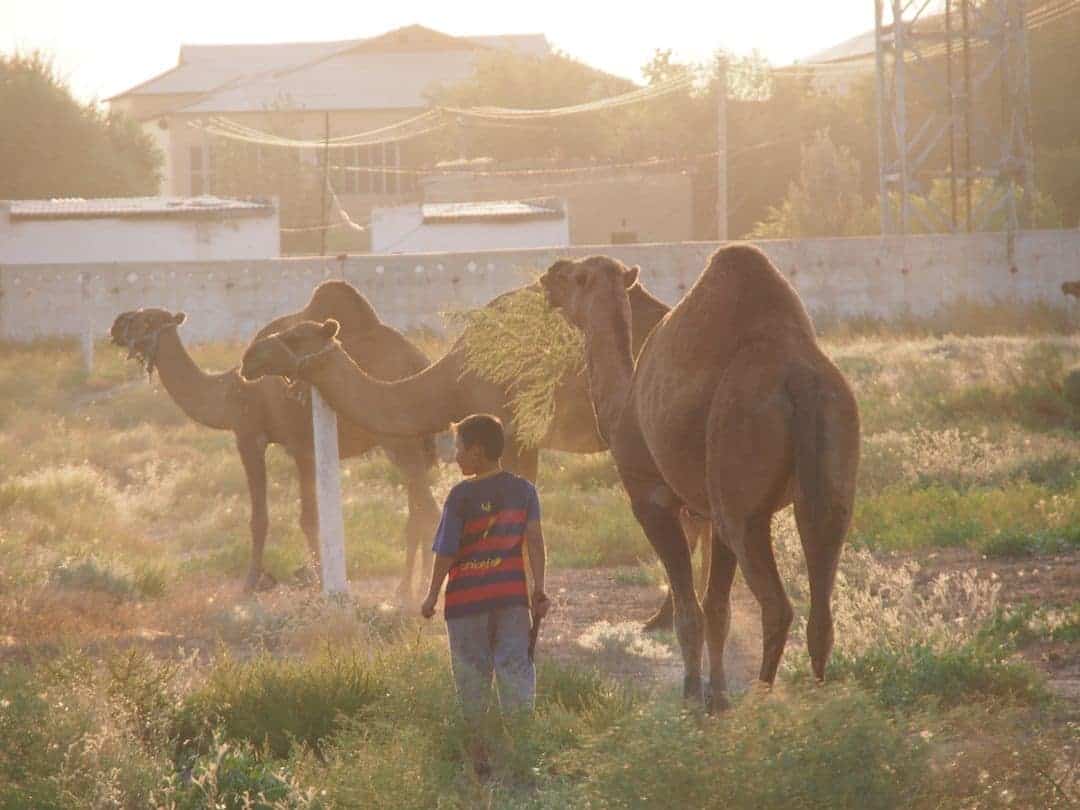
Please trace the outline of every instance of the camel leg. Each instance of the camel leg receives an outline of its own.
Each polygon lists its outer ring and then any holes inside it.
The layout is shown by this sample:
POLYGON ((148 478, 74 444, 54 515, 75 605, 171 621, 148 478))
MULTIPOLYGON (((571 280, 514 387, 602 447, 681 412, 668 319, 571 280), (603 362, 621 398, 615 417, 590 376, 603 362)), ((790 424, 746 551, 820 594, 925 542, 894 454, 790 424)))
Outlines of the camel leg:
POLYGON ((684 660, 684 697, 698 701, 702 699, 701 664, 703 615, 695 594, 690 550, 676 510, 657 504, 652 498, 631 495, 631 503, 634 514, 664 566, 670 583, 673 600, 675 629, 684 660))
POLYGON ((440 511, 431 493, 426 471, 418 475, 410 475, 407 484, 407 492, 409 512, 403 535, 406 551, 405 571, 397 590, 399 598, 408 599, 413 595, 413 574, 418 549, 422 549, 421 572, 430 571, 432 562, 431 544, 438 524, 440 511))
POLYGON ((727 697, 726 678, 723 663, 724 650, 730 626, 730 594, 737 565, 737 558, 719 535, 715 535, 703 546, 713 546, 709 559, 708 581, 703 602, 705 617, 710 669, 709 682, 710 687, 709 710, 713 712, 725 710, 730 706, 727 697))
POLYGON ((252 549, 249 569, 244 585, 245 591, 252 591, 257 588, 263 573, 263 558, 269 523, 267 496, 267 479, 265 455, 266 441, 261 437, 237 436, 237 446, 243 465, 247 481, 251 503, 250 529, 252 537, 252 549))
POLYGON ((795 515, 807 565, 810 593, 810 608, 807 629, 807 643, 814 675, 819 682, 824 680, 826 666, 833 644, 833 620, 831 610, 831 595, 846 528, 842 526, 831 532, 819 532, 807 514, 808 508, 799 497, 795 500, 795 515))
POLYGON ((745 520, 725 522, 725 536, 734 552, 745 579, 761 608, 763 644, 763 655, 759 678, 763 683, 772 686, 794 616, 792 607, 783 587, 776 564, 771 542, 770 529, 771 514, 764 513, 745 520))
MULTIPOLYGON (((701 556, 700 573, 696 581, 698 590, 703 592, 709 572, 712 543, 710 539, 711 527, 709 523, 685 510, 680 510, 680 520, 690 548, 691 557, 697 547, 701 547, 701 556)), ((653 615, 645 621, 642 629, 646 632, 673 628, 673 618, 674 614, 672 593, 670 588, 661 604, 653 615)))
POLYGON ((308 543, 308 564, 301 569, 301 573, 306 573, 314 569, 321 584, 321 577, 318 512, 316 489, 315 467, 313 455, 298 454, 295 459, 297 466, 300 490, 300 525, 308 543))

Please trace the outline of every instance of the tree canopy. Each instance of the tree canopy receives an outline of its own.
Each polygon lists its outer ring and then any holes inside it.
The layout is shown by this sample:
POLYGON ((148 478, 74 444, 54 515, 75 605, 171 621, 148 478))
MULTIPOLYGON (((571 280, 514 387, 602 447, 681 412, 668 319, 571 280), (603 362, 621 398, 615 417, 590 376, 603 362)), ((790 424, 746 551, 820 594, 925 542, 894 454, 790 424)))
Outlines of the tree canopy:
POLYGON ((162 156, 136 122, 121 114, 106 112, 96 104, 81 105, 58 76, 48 58, 37 52, 27 55, 0 56, 0 144, 0 199, 35 199, 55 197, 94 197, 154 195, 158 189, 162 156))

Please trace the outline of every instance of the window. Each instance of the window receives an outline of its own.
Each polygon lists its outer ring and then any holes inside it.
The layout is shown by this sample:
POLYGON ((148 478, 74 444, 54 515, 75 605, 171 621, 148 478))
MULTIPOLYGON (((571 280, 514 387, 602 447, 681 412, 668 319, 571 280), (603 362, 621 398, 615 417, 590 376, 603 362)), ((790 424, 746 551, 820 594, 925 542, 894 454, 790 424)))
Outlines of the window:
MULTIPOLYGON (((335 185, 340 193, 371 195, 393 195, 415 188, 415 183, 411 176, 400 175, 395 171, 385 171, 399 169, 401 164, 401 152, 399 143, 386 143, 367 146, 346 147, 332 150, 331 163, 340 167, 335 173, 335 185)), ((319 166, 322 159, 319 154, 319 166)))
POLYGON ((192 196, 197 196, 214 193, 214 166, 211 148, 207 142, 197 146, 190 147, 190 192, 192 196))

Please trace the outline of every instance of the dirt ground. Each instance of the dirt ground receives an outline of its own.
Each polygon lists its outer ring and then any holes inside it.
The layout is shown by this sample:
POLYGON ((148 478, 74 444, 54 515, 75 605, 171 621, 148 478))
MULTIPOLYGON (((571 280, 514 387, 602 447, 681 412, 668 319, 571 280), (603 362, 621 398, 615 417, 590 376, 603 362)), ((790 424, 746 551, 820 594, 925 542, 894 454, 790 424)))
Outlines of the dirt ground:
MULTIPOLYGON (((286 640, 288 619, 319 600, 313 588, 285 585, 250 596, 242 593, 239 583, 209 584, 188 583, 183 592, 142 604, 114 603, 83 591, 44 596, 54 635, 33 627, 32 611, 11 625, 25 631, 23 638, 0 635, 0 661, 30 660, 57 650, 47 637, 80 637, 86 653, 130 646, 145 646, 164 656, 196 652, 208 657, 223 645, 241 656, 256 647, 273 650, 294 645, 286 640)), ((683 666, 673 632, 643 633, 642 624, 660 604, 663 594, 655 585, 644 583, 640 568, 628 568, 558 569, 549 572, 548 591, 556 604, 541 630, 537 656, 600 669, 617 678, 645 685, 681 684, 683 666)), ((1043 606, 1067 606, 1080 600, 1080 554, 1012 561, 989 561, 967 551, 946 551, 920 557, 924 577, 975 567, 981 575, 1001 578, 1001 604, 1025 602, 1043 606)), ((751 685, 760 662, 760 630, 758 606, 744 584, 737 578, 732 597, 732 623, 724 660, 729 689, 736 694, 751 685)), ((1047 675, 1051 689, 1070 703, 1069 715, 1080 714, 1080 642, 1042 642, 1025 647, 1024 656, 1047 675)), ((395 597, 396 578, 378 577, 351 582, 353 600, 363 612, 391 617, 417 609, 418 600, 405 604, 395 597)), ((425 632, 442 635, 445 631, 438 615, 425 632)))

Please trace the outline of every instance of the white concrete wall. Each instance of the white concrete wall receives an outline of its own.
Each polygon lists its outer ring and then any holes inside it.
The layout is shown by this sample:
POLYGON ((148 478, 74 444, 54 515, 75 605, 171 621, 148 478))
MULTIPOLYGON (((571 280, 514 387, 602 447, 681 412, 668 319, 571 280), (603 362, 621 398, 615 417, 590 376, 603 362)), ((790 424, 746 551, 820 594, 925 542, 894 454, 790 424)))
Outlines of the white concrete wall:
MULTIPOLYGON (((662 299, 674 303, 699 275, 716 243, 669 243, 665 244, 573 247, 534 250, 347 257, 258 261, 0 266, 0 338, 14 341, 79 333, 86 306, 96 334, 104 336, 118 312, 143 306, 159 306, 189 314, 182 333, 189 341, 246 340, 274 316, 303 307, 316 283, 328 278, 344 278, 364 293, 385 321, 398 328, 445 328, 441 313, 481 306, 495 296, 530 280, 558 257, 606 253, 641 267, 645 285, 662 299), (83 304, 80 277, 86 275, 89 299, 83 304)), ((1080 279, 1080 230, 1026 232, 1016 236, 1014 262, 1010 262, 1003 234, 912 237, 905 239, 859 238, 761 242, 761 246, 797 287, 813 316, 823 317, 928 315, 957 300, 1035 302, 1076 309, 1078 304, 1060 294, 1061 281, 1080 279)))
POLYGON ((450 252, 527 249, 570 245, 569 223, 568 218, 501 222, 486 222, 424 223, 420 204, 373 209, 371 219, 372 252, 378 254, 450 252))
POLYGON ((179 217, 157 219, 144 217, 40 220, 35 219, 11 220, 0 203, 0 264, 48 264, 159 261, 213 261, 243 259, 270 259, 281 255, 278 212, 211 219, 179 217))

